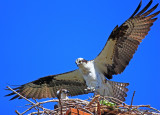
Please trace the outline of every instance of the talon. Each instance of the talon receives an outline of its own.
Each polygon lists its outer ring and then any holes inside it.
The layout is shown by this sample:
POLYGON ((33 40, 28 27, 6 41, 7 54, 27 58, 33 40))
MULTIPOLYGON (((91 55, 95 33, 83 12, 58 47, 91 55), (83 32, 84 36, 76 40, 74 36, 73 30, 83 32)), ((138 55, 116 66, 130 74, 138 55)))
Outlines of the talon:
POLYGON ((89 88, 91 87, 87 87, 87 89, 83 89, 88 93, 91 93, 95 91, 95 88, 93 87, 89 88))

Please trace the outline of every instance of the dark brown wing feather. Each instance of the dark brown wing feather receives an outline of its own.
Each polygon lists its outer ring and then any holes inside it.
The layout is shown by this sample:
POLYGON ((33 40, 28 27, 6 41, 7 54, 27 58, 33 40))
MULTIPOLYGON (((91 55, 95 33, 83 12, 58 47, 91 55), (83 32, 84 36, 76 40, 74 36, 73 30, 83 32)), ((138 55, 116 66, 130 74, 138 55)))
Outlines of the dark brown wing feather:
MULTIPOLYGON (((37 99, 48 98, 55 98, 57 94, 57 90, 63 89, 67 89, 70 93, 71 96, 80 95, 80 94, 84 94, 87 93, 83 90, 87 88, 86 84, 82 76, 79 71, 80 70, 76 70, 74 71, 68 72, 63 74, 53 75, 47 76, 23 85, 22 85, 19 87, 14 88, 14 90, 15 90, 27 98, 33 98, 37 99)), ((11 100, 15 99, 19 97, 20 98, 18 95, 15 95, 11 100)), ((15 94, 16 93, 11 93, 5 96, 10 96, 15 94)))
POLYGON ((160 13, 160 11, 157 12, 152 14, 151 13, 157 8, 158 4, 157 4, 152 8, 149 11, 148 9, 152 3, 152 0, 137 14, 141 6, 141 1, 140 3, 135 11, 131 17, 119 27, 117 25, 115 28, 112 32, 108 39, 108 40, 105 46, 99 55, 96 57, 95 62, 96 66, 98 67, 100 71, 104 73, 105 76, 109 79, 111 79, 113 74, 119 74, 124 71, 124 70, 129 63, 129 62, 132 58, 140 43, 145 37, 148 33, 150 29, 150 28, 153 24, 154 20, 155 22, 157 18, 153 18, 156 16, 160 13))

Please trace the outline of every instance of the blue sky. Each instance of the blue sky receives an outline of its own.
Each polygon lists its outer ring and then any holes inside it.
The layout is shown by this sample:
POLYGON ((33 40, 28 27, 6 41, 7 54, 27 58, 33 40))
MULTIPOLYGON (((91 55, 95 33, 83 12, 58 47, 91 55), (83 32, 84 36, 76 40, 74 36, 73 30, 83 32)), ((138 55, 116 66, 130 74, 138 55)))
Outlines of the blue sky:
MULTIPOLYGON (((18 109, 21 113, 25 109, 21 106, 28 103, 24 100, 19 100, 9 101, 10 97, 4 97, 9 91, 4 90, 8 84, 19 85, 32 81, 44 76, 61 73, 77 69, 75 61, 78 57, 82 57, 88 60, 95 58, 103 48, 110 33, 117 24, 120 25, 129 18, 136 8, 140 1, 141 0, 113 0, 115 1, 107 0, 103 0, 99 1, 95 0, 44 0, 46 1, 38 0, 7 0, 3 1, 0 1, 0 29, 1 33, 0 36, 1 70, 0 91, 1 91, 0 95, 2 114, 15 114, 14 111, 18 109)), ((139 47, 136 53, 130 63, 122 74, 114 76, 113 81, 126 82, 130 83, 129 88, 128 96, 125 103, 130 104, 133 92, 136 91, 133 104, 136 105, 148 104, 160 110, 160 93, 159 89, 160 87, 159 83, 160 79, 159 70, 160 60, 160 30, 160 14, 159 19, 155 22, 150 31, 139 47)), ((142 0, 142 8, 150 1, 148 0, 142 0)), ((85 94, 77 97, 84 99, 89 98, 85 94)), ((159 0, 154 0, 152 6, 159 2, 159 0)), ((160 10, 160 6, 159 6, 156 11, 160 10)))

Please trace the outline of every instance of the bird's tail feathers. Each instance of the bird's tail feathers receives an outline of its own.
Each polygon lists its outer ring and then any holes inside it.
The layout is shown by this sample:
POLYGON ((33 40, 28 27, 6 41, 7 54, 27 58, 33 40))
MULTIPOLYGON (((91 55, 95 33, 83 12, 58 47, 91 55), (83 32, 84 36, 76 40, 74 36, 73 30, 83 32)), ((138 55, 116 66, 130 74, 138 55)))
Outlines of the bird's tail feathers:
POLYGON ((107 80, 106 85, 110 87, 109 89, 111 90, 108 90, 112 93, 110 93, 112 97, 117 98, 119 100, 123 101, 124 102, 125 101, 125 97, 127 97, 126 91, 127 93, 128 89, 129 88, 125 88, 130 84, 128 83, 115 82, 113 81, 107 80))

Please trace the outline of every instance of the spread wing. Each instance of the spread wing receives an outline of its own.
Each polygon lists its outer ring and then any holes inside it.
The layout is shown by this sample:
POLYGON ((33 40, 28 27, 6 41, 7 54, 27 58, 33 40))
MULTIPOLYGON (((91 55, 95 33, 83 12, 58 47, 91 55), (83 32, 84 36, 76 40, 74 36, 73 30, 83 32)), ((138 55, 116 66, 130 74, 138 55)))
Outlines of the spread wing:
POLYGON ((152 0, 138 13, 136 13, 140 10, 142 0, 139 5, 135 11, 130 18, 126 21, 120 26, 116 26, 109 37, 107 42, 105 46, 99 55, 95 58, 94 62, 95 62, 97 68, 109 79, 113 78, 112 77, 112 75, 119 74, 124 71, 124 70, 129 63, 138 47, 138 46, 148 33, 150 29, 150 28, 153 24, 154 20, 155 22, 157 18, 153 18, 160 13, 160 11, 157 12, 152 14, 151 13, 157 8, 158 4, 157 4, 152 8, 149 11, 148 9, 151 4, 152 4, 152 0))
MULTIPOLYGON (((85 94, 84 88, 85 90, 87 87, 82 75, 81 74, 78 69, 73 71, 61 74, 56 75, 52 75, 40 78, 41 79, 36 80, 20 86, 21 87, 14 88, 14 90, 15 90, 27 98, 34 98, 36 99, 56 97, 57 93, 56 94, 57 90, 63 89, 67 89, 69 92, 71 96, 79 95, 81 94, 85 94)), ((17 95, 10 99, 12 100, 19 97, 19 98, 21 98, 17 95)), ((16 93, 11 93, 5 96, 10 96, 15 94, 16 93)))

